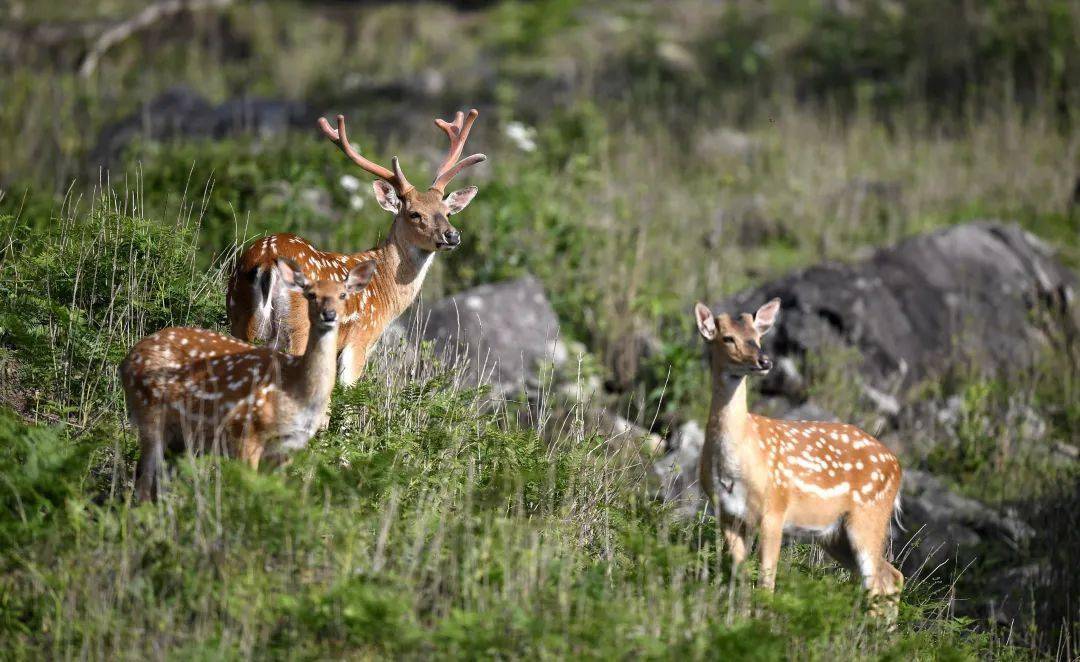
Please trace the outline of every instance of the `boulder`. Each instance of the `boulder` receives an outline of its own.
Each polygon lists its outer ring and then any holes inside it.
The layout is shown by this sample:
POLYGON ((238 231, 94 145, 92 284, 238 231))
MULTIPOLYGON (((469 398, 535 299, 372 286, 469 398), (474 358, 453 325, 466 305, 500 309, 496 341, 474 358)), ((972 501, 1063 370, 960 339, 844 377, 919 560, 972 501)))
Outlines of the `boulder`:
POLYGON ((700 133, 695 143, 695 147, 699 155, 704 159, 727 163, 738 162, 751 163, 758 159, 763 151, 763 146, 759 140, 744 132, 730 127, 719 127, 700 133))
POLYGON ((692 518, 701 513, 705 505, 705 500, 699 484, 698 473, 698 463, 705 437, 704 431, 696 421, 689 421, 681 426, 673 433, 668 441, 668 452, 653 465, 652 471, 659 484, 657 496, 661 501, 672 505, 673 513, 679 518, 692 518))
POLYGON ((759 388, 762 394, 772 396, 780 396, 792 401, 798 401, 804 399, 806 394, 806 382, 796 362, 789 356, 780 356, 775 359, 773 367, 769 372, 760 382, 759 388))
POLYGON ((376 370, 380 373, 402 373, 412 376, 419 362, 419 331, 415 326, 415 318, 407 317, 397 319, 388 325, 370 351, 366 371, 376 370))
POLYGON ((450 362, 464 366, 468 378, 473 384, 490 383, 496 395, 505 396, 522 392, 537 393, 540 386, 540 368, 546 363, 559 367, 567 358, 567 351, 560 339, 559 321, 539 281, 530 275, 515 280, 480 286, 446 298, 419 312, 423 338, 433 342, 437 355, 450 362))
POLYGON ((808 401, 787 410, 781 413, 778 418, 786 420, 797 421, 813 421, 834 422, 838 420, 834 414, 813 403, 808 401))
POLYGON ((584 436, 599 435, 604 441, 609 451, 618 452, 627 449, 643 452, 653 457, 663 451, 664 443, 659 436, 628 420, 603 408, 588 408, 583 411, 580 418, 583 429, 584 436))
POLYGON ((983 593, 984 612, 993 621, 1001 625, 1023 625, 1032 614, 1032 605, 1038 602, 1039 595, 1048 590, 1053 590, 1050 580, 1051 572, 1045 563, 1036 562, 1020 566, 1001 569, 993 573, 986 581, 983 593))
POLYGON ((782 309, 777 327, 763 341, 773 358, 801 356, 839 345, 857 350, 857 366, 866 381, 880 393, 890 393, 936 374, 963 359, 993 374, 1028 367, 1045 347, 1051 333, 1077 333, 1076 276, 1056 261, 1047 245, 1018 226, 989 222, 973 222, 909 239, 853 264, 826 262, 738 294, 714 309, 734 313, 754 310, 772 297, 781 297, 782 309))
POLYGON ((304 103, 254 97, 233 98, 221 104, 212 104, 192 89, 181 85, 167 90, 145 103, 133 113, 104 127, 91 154, 91 166, 96 169, 99 165, 110 166, 119 158, 125 148, 137 138, 159 141, 183 138, 198 138, 217 139, 236 134, 252 134, 260 137, 282 133, 291 128, 311 129, 313 125, 312 112, 304 103))
POLYGON ((920 470, 909 469, 904 472, 901 522, 906 532, 894 526, 893 537, 894 550, 901 553, 901 568, 907 576, 916 573, 925 575, 953 561, 960 569, 979 559, 980 549, 986 546, 1002 546, 1014 552, 1035 534, 1030 525, 1009 513, 1002 514, 975 500, 955 493, 936 477, 920 470))

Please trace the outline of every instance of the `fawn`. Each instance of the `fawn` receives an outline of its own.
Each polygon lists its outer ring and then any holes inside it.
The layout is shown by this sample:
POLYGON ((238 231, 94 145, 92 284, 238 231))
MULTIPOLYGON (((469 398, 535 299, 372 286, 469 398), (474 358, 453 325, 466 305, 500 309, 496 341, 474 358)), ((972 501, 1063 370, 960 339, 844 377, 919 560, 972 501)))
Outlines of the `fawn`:
POLYGON ((166 328, 137 342, 119 368, 131 422, 138 429, 140 456, 136 470, 136 496, 143 501, 157 498, 165 450, 189 450, 194 453, 217 452, 242 459, 257 469, 261 459, 278 462, 288 453, 305 447, 322 422, 335 381, 338 334, 347 296, 363 291, 373 277, 376 265, 368 260, 352 267, 344 281, 330 280, 309 281, 296 263, 281 257, 275 266, 281 284, 305 297, 310 330, 304 354, 299 357, 265 347, 256 347, 220 333, 194 328, 166 328))
POLYGON ((747 413, 746 377, 768 373, 772 364, 759 343, 778 318, 781 300, 774 299, 760 307, 754 315, 714 315, 702 302, 695 305, 696 326, 706 343, 712 381, 712 402, 699 466, 701 485, 714 510, 736 567, 747 556, 746 527, 757 527, 760 537, 760 585, 772 591, 782 538, 784 533, 813 533, 824 549, 842 565, 860 576, 871 597, 896 595, 902 589, 903 575, 883 557, 893 509, 898 509, 901 469, 898 459, 888 448, 861 430, 849 424, 777 420, 747 413))
POLYGON ((277 348, 298 354, 307 343, 308 326, 300 298, 277 285, 272 267, 279 256, 292 259, 316 278, 342 280, 350 267, 364 261, 375 260, 380 270, 369 288, 361 294, 348 297, 338 340, 338 376, 346 386, 358 380, 369 354, 385 329, 416 299, 435 254, 455 249, 461 242, 460 233, 448 219, 463 210, 478 192, 474 185, 446 194, 444 189, 458 173, 487 159, 482 153, 460 158, 478 111, 474 109, 466 115, 458 111, 453 122, 437 119, 434 124, 449 137, 449 149, 428 190, 419 190, 407 180, 395 156, 392 160, 392 170, 373 162, 360 154, 347 137, 344 117, 338 114, 336 130, 324 117, 318 121, 323 134, 357 166, 378 178, 372 183, 379 206, 395 215, 387 238, 373 250, 348 254, 320 250, 304 239, 284 232, 259 239, 239 256, 227 289, 227 306, 233 335, 247 341, 265 340, 277 348))

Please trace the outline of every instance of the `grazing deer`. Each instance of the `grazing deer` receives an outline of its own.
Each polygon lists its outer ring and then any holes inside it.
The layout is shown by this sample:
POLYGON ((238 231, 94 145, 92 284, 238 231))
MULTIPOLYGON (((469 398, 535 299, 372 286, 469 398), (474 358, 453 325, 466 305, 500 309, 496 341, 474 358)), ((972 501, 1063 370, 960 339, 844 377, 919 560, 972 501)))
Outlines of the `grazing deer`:
POLYGON ((286 233, 271 235, 256 242, 240 256, 229 283, 227 301, 231 330, 235 336, 248 341, 267 340, 274 347, 298 354, 307 342, 309 327, 299 294, 281 286, 272 267, 279 257, 291 258, 316 279, 343 280, 349 269, 361 262, 371 260, 378 264, 378 272, 370 286, 360 294, 348 297, 338 341, 338 375, 346 386, 358 380, 371 350, 387 326, 416 299, 435 252, 454 250, 461 242, 460 233, 447 219, 465 208, 477 193, 475 185, 444 195, 445 187, 461 170, 487 160, 483 153, 460 158, 478 111, 473 109, 466 116, 459 111, 453 123, 438 119, 434 123, 448 135, 450 143, 448 152, 428 190, 420 191, 407 181, 396 156, 392 159, 393 171, 364 158, 347 139, 344 117, 338 114, 336 131, 324 117, 318 121, 323 133, 359 167, 379 178, 373 184, 378 205, 395 215, 388 237, 373 250, 351 254, 322 251, 300 237, 286 233))
POLYGON ((376 270, 373 261, 362 262, 352 267, 343 281, 325 279, 311 282, 293 261, 280 257, 274 267, 281 286, 306 299, 308 332, 303 356, 294 356, 266 347, 257 347, 216 332, 193 328, 166 328, 139 341, 121 364, 120 373, 130 418, 137 429, 140 443, 140 456, 136 472, 136 494, 140 500, 156 499, 165 448, 199 453, 211 451, 237 457, 257 468, 261 459, 280 461, 288 453, 305 447, 321 423, 334 385, 339 329, 345 313, 347 298, 366 289, 376 270))
POLYGON ((700 464, 700 482, 714 509, 736 566, 746 557, 746 527, 757 527, 760 537, 760 585, 772 591, 783 533, 814 533, 826 551, 849 570, 860 575, 871 597, 896 595, 902 588, 903 575, 883 557, 890 520, 899 503, 901 468, 895 454, 868 434, 849 424, 777 420, 747 413, 746 381, 749 375, 767 373, 772 364, 760 346, 760 338, 770 330, 779 314, 780 300, 775 298, 759 308, 755 315, 715 316, 702 302, 695 305, 697 328, 707 344, 712 384, 712 402, 700 464))

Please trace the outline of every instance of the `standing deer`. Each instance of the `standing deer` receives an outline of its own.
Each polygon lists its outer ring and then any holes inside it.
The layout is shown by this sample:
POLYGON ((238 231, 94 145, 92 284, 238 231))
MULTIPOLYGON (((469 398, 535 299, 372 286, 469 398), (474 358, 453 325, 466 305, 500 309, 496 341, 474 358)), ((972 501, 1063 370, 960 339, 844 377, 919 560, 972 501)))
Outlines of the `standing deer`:
POLYGON ((348 298, 366 289, 375 272, 375 263, 367 260, 352 267, 343 281, 326 279, 310 282, 295 262, 279 257, 274 267, 280 285, 306 300, 307 322, 306 349, 301 357, 263 347, 257 347, 219 333, 197 328, 166 328, 139 341, 120 365, 120 375, 131 420, 138 432, 141 450, 136 472, 136 494, 140 500, 156 499, 165 451, 189 449, 195 453, 213 451, 240 458, 257 468, 262 458, 278 462, 288 453, 305 447, 322 421, 334 384, 338 337, 348 298))
POLYGON ((378 205, 395 215, 388 237, 373 250, 350 254, 321 251, 302 238, 288 233, 275 234, 257 241, 240 256, 229 283, 227 301, 232 334, 247 341, 267 340, 272 346, 295 354, 303 350, 310 328, 302 312, 300 295, 277 282, 273 265, 279 257, 291 258, 316 279, 343 280, 349 269, 360 262, 371 260, 378 264, 378 272, 370 286, 362 293, 348 297, 338 341, 337 367, 340 380, 348 386, 358 380, 371 350, 387 326, 416 299, 435 252, 454 250, 461 242, 460 233, 447 219, 463 210, 478 192, 475 185, 444 195, 445 186, 460 172, 487 159, 482 153, 460 158, 478 111, 473 108, 466 116, 459 111, 452 123, 437 118, 434 123, 447 134, 451 145, 429 189, 421 192, 408 182, 395 156, 390 170, 363 157, 347 139, 344 117, 338 114, 336 131, 324 117, 319 119, 320 130, 358 166, 379 178, 373 184, 378 205))
POLYGON ((746 381, 749 374, 767 374, 772 364, 759 343, 778 318, 780 299, 773 299, 759 308, 755 315, 715 316, 702 302, 695 305, 696 326, 706 342, 712 381, 712 401, 700 463, 700 482, 714 509, 736 566, 746 557, 746 527, 756 527, 760 535, 760 585, 772 591, 782 538, 784 532, 814 534, 827 552, 851 571, 860 575, 871 597, 896 595, 902 589, 903 575, 883 557, 891 517, 899 505, 901 470, 897 457, 885 446, 861 430, 849 424, 777 420, 747 413, 746 381))

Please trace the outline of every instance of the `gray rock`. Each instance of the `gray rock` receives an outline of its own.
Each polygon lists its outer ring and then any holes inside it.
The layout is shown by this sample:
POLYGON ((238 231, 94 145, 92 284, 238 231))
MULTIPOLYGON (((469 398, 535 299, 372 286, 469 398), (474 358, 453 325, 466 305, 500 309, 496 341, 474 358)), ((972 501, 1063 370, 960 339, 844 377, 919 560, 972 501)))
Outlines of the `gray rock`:
POLYGON ((965 407, 964 398, 960 395, 956 394, 947 398, 944 404, 936 413, 936 419, 938 423, 944 426, 955 427, 961 419, 965 407))
POLYGON ((902 498, 902 522, 907 531, 893 530, 893 543, 896 550, 905 549, 902 560, 902 568, 906 574, 932 572, 939 566, 954 561, 961 568, 978 559, 979 546, 983 544, 1002 545, 1014 551, 1035 534, 1028 524, 1011 514, 998 513, 979 501, 962 496, 952 491, 937 477, 922 471, 911 469, 905 471, 902 498))
POLYGON ((585 435, 598 435, 603 438, 608 449, 613 452, 629 449, 637 451, 642 451, 649 455, 658 455, 664 449, 664 442, 659 436, 651 432, 619 415, 602 408, 592 408, 584 412, 582 419, 585 435))
POLYGON ((776 359, 772 370, 761 380, 760 389, 763 394, 781 396, 793 401, 804 399, 806 392, 806 383, 794 359, 789 356, 781 356, 776 359))
POLYGON ((860 357, 858 368, 867 383, 879 390, 892 393, 896 385, 909 386, 965 359, 990 373, 1006 373, 1030 366, 1048 344, 1046 330, 1033 320, 1044 319, 1047 324, 1080 328, 1075 301, 1076 276, 1056 261, 1045 244, 1018 226, 987 222, 975 222, 912 238, 854 264, 824 263, 739 294, 715 307, 715 311, 748 312, 775 296, 784 302, 777 327, 763 341, 773 358, 796 357, 837 345, 856 348, 860 357))
POLYGON ((1062 460, 1073 461, 1080 459, 1080 448, 1074 445, 1061 442, 1057 442, 1052 446, 1052 450, 1055 455, 1062 460))
POLYGON ((901 410, 901 406, 899 400, 894 396, 883 391, 879 390, 868 384, 862 384, 862 392, 865 397, 873 406, 876 411, 881 414, 890 417, 894 417, 898 416, 901 410))
POLYGON ((994 573, 987 579, 984 589, 986 612, 993 621, 1003 626, 1024 621, 1030 614, 1031 605, 1038 594, 1048 588, 1050 574, 1044 563, 1031 563, 1026 565, 1002 569, 994 573))
POLYGON ((811 402, 805 402, 781 413, 778 418, 786 420, 799 421, 813 421, 834 422, 838 420, 836 416, 830 412, 811 402))
POLYGON ((704 132, 699 136, 696 142, 696 148, 701 157, 721 161, 743 161, 749 163, 753 161, 763 149, 760 142, 746 133, 729 127, 721 127, 704 132))
POLYGON ((411 374, 417 365, 419 354, 418 342, 419 336, 418 329, 410 325, 413 320, 399 318, 387 326, 371 351, 367 371, 377 370, 382 373, 402 373, 411 374))
POLYGON ((689 421, 678 428, 672 435, 668 442, 669 452, 653 465, 653 472, 659 480, 658 496, 661 501, 672 504, 673 512, 677 517, 686 518, 694 517, 702 511, 705 505, 705 500, 699 484, 698 475, 698 463, 705 437, 704 431, 696 421, 689 421))
POLYGON ((420 313, 424 339, 432 341, 439 356, 456 364, 463 365, 472 384, 491 383, 496 394, 504 396, 525 391, 534 393, 539 389, 540 367, 544 362, 560 366, 567 358, 566 348, 559 340, 560 330, 559 322, 538 280, 530 275, 515 280, 480 286, 452 296, 435 303, 420 313))
POLYGON ((263 137, 282 133, 293 127, 310 129, 313 123, 311 110, 304 103, 253 97, 236 98, 215 106, 189 87, 178 86, 169 89, 144 104, 135 112, 106 126, 102 131, 95 146, 91 151, 91 166, 111 165, 131 142, 137 138, 159 141, 181 138, 202 138, 217 139, 241 133, 263 137))

